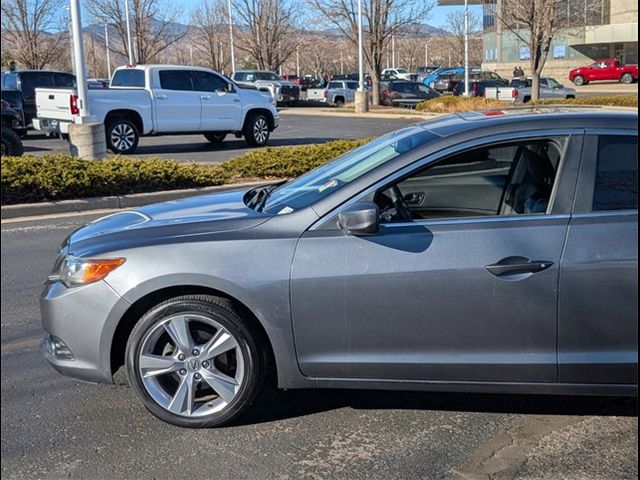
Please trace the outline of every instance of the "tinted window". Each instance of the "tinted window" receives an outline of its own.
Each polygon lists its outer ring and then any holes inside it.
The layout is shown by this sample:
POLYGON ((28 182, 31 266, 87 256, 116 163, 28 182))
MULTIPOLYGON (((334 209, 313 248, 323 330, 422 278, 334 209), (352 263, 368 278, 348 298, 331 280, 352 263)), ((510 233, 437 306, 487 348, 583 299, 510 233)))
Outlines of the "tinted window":
POLYGON ((637 136, 600 136, 598 143, 598 160, 593 202, 593 211, 631 209, 637 209, 638 199, 638 169, 637 136))
POLYGON ((192 74, 195 86, 195 90, 199 91, 214 92, 219 92, 226 91, 227 87, 227 82, 217 75, 209 72, 199 71, 194 71, 192 74))
POLYGON ((342 88, 342 84, 339 82, 330 82, 327 88, 330 89, 335 89, 342 88))
POLYGON ((2 76, 2 89, 17 89, 17 76, 16 74, 8 73, 3 73, 2 76))
POLYGON ((76 84, 76 79, 74 75, 63 73, 53 73, 53 79, 55 86, 59 87, 68 88, 75 88, 76 84))
POLYGON ((356 82, 347 82, 346 84, 348 89, 355 90, 358 88, 358 83, 356 82))
POLYGON ((43 88, 55 86, 51 72, 24 72, 20 74, 22 94, 26 97, 33 97, 35 93, 35 88, 43 88))
POLYGON ((145 75, 143 70, 135 69, 125 69, 116 71, 114 75, 110 85, 113 87, 120 87, 143 88, 145 87, 145 75))
POLYGON ((190 73, 188 70, 165 70, 159 72, 160 84, 162 89, 168 90, 189 91, 193 90, 190 73))

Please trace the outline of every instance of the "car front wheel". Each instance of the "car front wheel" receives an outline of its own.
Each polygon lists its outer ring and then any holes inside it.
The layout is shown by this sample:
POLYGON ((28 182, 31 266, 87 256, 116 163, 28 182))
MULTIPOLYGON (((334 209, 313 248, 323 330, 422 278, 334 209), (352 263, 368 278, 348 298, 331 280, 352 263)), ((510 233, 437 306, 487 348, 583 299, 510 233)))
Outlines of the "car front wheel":
POLYGON ((573 83, 577 86, 581 86, 585 84, 586 84, 584 77, 580 75, 579 75, 575 77, 574 76, 573 83))
POLYGON ((169 423, 184 427, 198 428, 219 426, 230 421, 251 404, 262 382, 265 360, 249 330, 230 302, 222 298, 205 295, 188 295, 174 298, 161 303, 147 312, 134 327, 128 342, 126 352, 126 362, 130 384, 142 403, 152 414, 169 423))
POLYGON ((270 136, 269 123, 265 115, 261 114, 256 114, 247 119, 243 132, 246 141, 249 145, 258 147, 266 145, 270 136))

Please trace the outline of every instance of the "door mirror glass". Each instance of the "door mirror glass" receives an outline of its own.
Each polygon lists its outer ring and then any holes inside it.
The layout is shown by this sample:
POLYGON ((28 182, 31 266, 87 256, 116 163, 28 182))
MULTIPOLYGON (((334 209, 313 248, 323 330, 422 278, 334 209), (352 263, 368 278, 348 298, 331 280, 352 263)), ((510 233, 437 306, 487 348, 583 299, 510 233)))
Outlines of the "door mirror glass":
POLYGON ((234 93, 237 91, 232 83, 228 83, 227 86, 226 91, 229 93, 234 93))
POLYGON ((347 208, 338 214, 338 226, 349 235, 369 235, 377 233, 379 229, 379 222, 380 212, 378 206, 372 202, 359 202, 347 208))

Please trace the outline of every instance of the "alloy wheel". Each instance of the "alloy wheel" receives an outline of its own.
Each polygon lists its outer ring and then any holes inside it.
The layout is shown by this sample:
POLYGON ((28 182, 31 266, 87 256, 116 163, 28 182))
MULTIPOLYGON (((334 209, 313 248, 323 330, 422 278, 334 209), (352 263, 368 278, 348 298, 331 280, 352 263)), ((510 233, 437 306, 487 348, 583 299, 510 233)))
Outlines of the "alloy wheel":
POLYGON ((180 314, 165 319, 153 326, 142 340, 138 355, 138 372, 143 385, 147 392, 155 402, 170 413, 191 418, 202 417, 221 411, 235 399, 243 384, 245 373, 245 360, 237 339, 224 326, 207 316, 196 314, 180 314))
POLYGON ((266 121, 263 117, 258 117, 254 123, 253 128, 253 132, 255 140, 259 144, 263 144, 267 141, 269 134, 268 125, 266 121))
POLYGON ((130 149, 135 143, 136 134, 133 128, 130 124, 124 123, 118 123, 112 128, 110 137, 111 143, 117 150, 122 151, 126 151, 130 149))

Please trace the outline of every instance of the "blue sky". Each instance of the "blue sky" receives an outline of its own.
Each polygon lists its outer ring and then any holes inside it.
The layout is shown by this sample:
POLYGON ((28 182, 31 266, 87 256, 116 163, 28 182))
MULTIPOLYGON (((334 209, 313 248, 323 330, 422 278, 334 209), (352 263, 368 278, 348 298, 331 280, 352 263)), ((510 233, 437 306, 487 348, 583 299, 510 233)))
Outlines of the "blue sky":
MULTIPOLYGON (((463 11, 464 7, 461 5, 452 7, 446 6, 438 6, 433 8, 430 19, 426 22, 433 26, 438 27, 445 26, 448 13, 459 11, 463 11)), ((469 5, 469 12, 474 14, 480 17, 482 16, 482 5, 469 5)))

